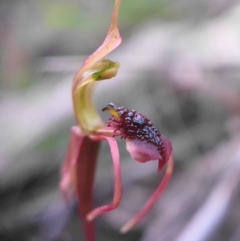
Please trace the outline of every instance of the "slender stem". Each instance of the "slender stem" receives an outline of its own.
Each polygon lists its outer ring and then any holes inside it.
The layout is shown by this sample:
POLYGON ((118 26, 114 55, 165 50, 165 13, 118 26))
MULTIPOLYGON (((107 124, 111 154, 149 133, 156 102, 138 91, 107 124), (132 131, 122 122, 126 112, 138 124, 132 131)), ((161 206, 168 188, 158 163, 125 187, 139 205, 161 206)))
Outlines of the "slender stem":
POLYGON ((111 151, 112 159, 113 163, 114 175, 114 194, 112 203, 110 204, 99 207, 90 212, 87 216, 87 220, 90 221, 91 221, 97 217, 99 215, 105 212, 107 212, 115 209, 118 207, 122 197, 122 189, 121 170, 120 161, 119 152, 116 140, 112 138, 108 137, 101 136, 96 138, 101 139, 99 140, 105 139, 108 141, 111 151))
POLYGON ((168 162, 166 171, 164 176, 162 180, 157 189, 147 202, 140 212, 132 219, 121 228, 121 233, 125 233, 129 231, 132 228, 139 222, 140 222, 147 212, 149 211, 159 198, 166 187, 171 177, 173 170, 174 165, 172 156, 170 156, 170 158, 168 162))

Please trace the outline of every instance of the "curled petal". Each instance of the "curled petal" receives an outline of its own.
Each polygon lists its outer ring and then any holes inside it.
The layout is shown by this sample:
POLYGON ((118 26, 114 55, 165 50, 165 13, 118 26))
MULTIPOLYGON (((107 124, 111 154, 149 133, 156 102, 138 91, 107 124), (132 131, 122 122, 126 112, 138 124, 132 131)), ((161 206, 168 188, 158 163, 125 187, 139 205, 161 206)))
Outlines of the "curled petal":
POLYGON ((119 46, 121 42, 121 38, 118 27, 118 16, 121 0, 115 0, 115 3, 112 17, 110 26, 106 37, 104 41, 100 47, 91 55, 86 59, 82 67, 78 72, 74 81, 73 87, 76 87, 81 81, 82 83, 81 78, 84 73, 91 68, 94 64, 105 56, 119 46))
POLYGON ((87 215, 87 219, 88 221, 92 221, 94 219, 99 215, 103 213, 108 212, 117 208, 118 207, 122 197, 122 186, 121 173, 120 160, 118 146, 116 140, 111 137, 99 136, 97 137, 93 137, 94 139, 101 140, 107 140, 109 144, 111 152, 113 164, 114 174, 114 191, 113 200, 111 204, 105 205, 102 206, 97 208, 92 211, 87 215))
POLYGON ((121 0, 116 0, 109 30, 107 35, 104 41, 100 47, 91 55, 86 59, 83 65, 80 69, 75 76, 72 89, 72 94, 74 111, 77 122, 81 129, 84 134, 90 134, 103 126, 103 122, 96 111, 94 105, 92 101, 92 95, 97 81, 105 79, 109 79, 116 76, 119 67, 119 63, 108 60, 104 60, 97 62, 109 53, 113 51, 121 42, 121 36, 120 36, 117 24, 119 8, 121 0))
POLYGON ((121 233, 125 233, 127 232, 134 227, 137 223, 141 221, 146 214, 153 206, 160 197, 162 193, 166 187, 171 177, 173 171, 173 167, 174 165, 172 156, 171 156, 168 162, 166 172, 162 180, 157 189, 147 202, 140 212, 132 219, 126 224, 121 228, 121 233))

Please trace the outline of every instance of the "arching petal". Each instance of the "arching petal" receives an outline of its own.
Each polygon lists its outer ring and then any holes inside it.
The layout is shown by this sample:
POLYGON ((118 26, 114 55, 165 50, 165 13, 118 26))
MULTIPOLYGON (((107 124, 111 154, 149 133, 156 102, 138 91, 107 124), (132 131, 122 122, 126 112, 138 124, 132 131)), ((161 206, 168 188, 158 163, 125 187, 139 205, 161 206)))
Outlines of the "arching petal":
POLYGON ((173 170, 174 163, 171 155, 170 158, 168 161, 166 172, 162 180, 157 189, 150 198, 142 209, 137 215, 121 228, 121 233, 125 233, 127 232, 134 227, 137 223, 141 221, 142 219, 146 214, 153 206, 159 198, 166 187, 171 177, 173 170))
POLYGON ((87 58, 80 69, 76 74, 74 78, 72 90, 72 95, 74 111, 77 122, 81 129, 84 134, 91 134, 98 129, 104 126, 104 125, 100 117, 96 111, 94 104, 92 100, 92 96, 96 83, 101 80, 108 79, 115 77, 118 71, 119 63, 108 60, 100 60, 104 57, 109 53, 113 51, 121 42, 121 38, 118 27, 118 14, 121 0, 115 0, 114 8, 113 12, 110 26, 106 37, 104 41, 100 47, 91 55, 87 58))
POLYGON ((117 143, 115 139, 111 137, 101 136, 92 138, 99 140, 104 140, 104 139, 108 141, 110 148, 112 157, 114 174, 114 192, 113 199, 112 203, 97 208, 90 212, 87 216, 87 221, 91 221, 99 215, 103 213, 108 212, 117 208, 118 207, 122 197, 122 187, 121 172, 120 159, 118 147, 117 143))

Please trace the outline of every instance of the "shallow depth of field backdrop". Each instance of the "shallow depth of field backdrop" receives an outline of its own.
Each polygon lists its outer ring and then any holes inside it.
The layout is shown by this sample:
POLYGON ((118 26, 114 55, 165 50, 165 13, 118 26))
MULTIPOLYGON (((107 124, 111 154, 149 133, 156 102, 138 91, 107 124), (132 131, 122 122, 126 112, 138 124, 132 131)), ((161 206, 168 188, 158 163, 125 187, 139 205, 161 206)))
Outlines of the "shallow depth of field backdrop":
MULTIPOLYGON (((129 156, 125 149, 125 143, 121 141, 121 153, 124 188, 123 200, 118 210, 96 218, 98 241, 240 241, 240 43, 240 2, 231 0, 122 0, 119 25, 123 39, 122 45, 109 56, 112 60, 120 62, 121 66, 118 76, 99 85, 95 95, 95 102, 99 112, 103 106, 110 102, 140 111, 148 116, 159 130, 171 139, 174 148, 175 170, 171 181, 163 196, 146 217, 143 222, 130 232, 123 236, 118 232, 119 228, 137 212, 159 183, 161 176, 157 171, 157 162, 143 164, 135 163, 129 156)), ((108 29, 114 0, 34 0, 1 0, 0 5, 0 177, 0 241, 82 241, 83 237, 75 204, 67 210, 58 191, 59 172, 65 153, 71 127, 74 123, 71 99, 71 86, 73 77, 85 58, 95 50, 102 42, 108 29)), ((96 205, 108 202, 112 199, 113 183, 112 164, 106 143, 102 146, 98 169, 95 190, 95 201, 96 205)), ((101 113, 105 121, 109 115, 101 113)))

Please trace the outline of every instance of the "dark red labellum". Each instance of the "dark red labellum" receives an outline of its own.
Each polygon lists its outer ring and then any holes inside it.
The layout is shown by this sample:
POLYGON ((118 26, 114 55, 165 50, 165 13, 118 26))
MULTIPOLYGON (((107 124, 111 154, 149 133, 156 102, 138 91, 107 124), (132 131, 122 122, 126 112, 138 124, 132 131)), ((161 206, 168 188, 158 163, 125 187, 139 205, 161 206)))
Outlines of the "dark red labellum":
MULTIPOLYGON (((129 141, 134 141, 134 143, 143 143, 150 144, 156 148, 160 155, 158 158, 160 162, 159 165, 159 169, 162 169, 168 160, 171 154, 172 150, 172 146, 170 141, 155 128, 149 118, 141 113, 134 110, 130 110, 122 106, 118 107, 111 103, 110 102, 102 111, 108 110, 112 115, 107 122, 107 126, 113 128, 115 132, 119 133, 120 137, 129 141)), ((146 159, 145 161, 142 160, 141 162, 150 161, 146 159)), ((150 145, 145 145, 147 149, 150 145)), ((150 154, 149 156, 154 156, 150 154)), ((143 148, 143 145, 140 146, 143 148)))

